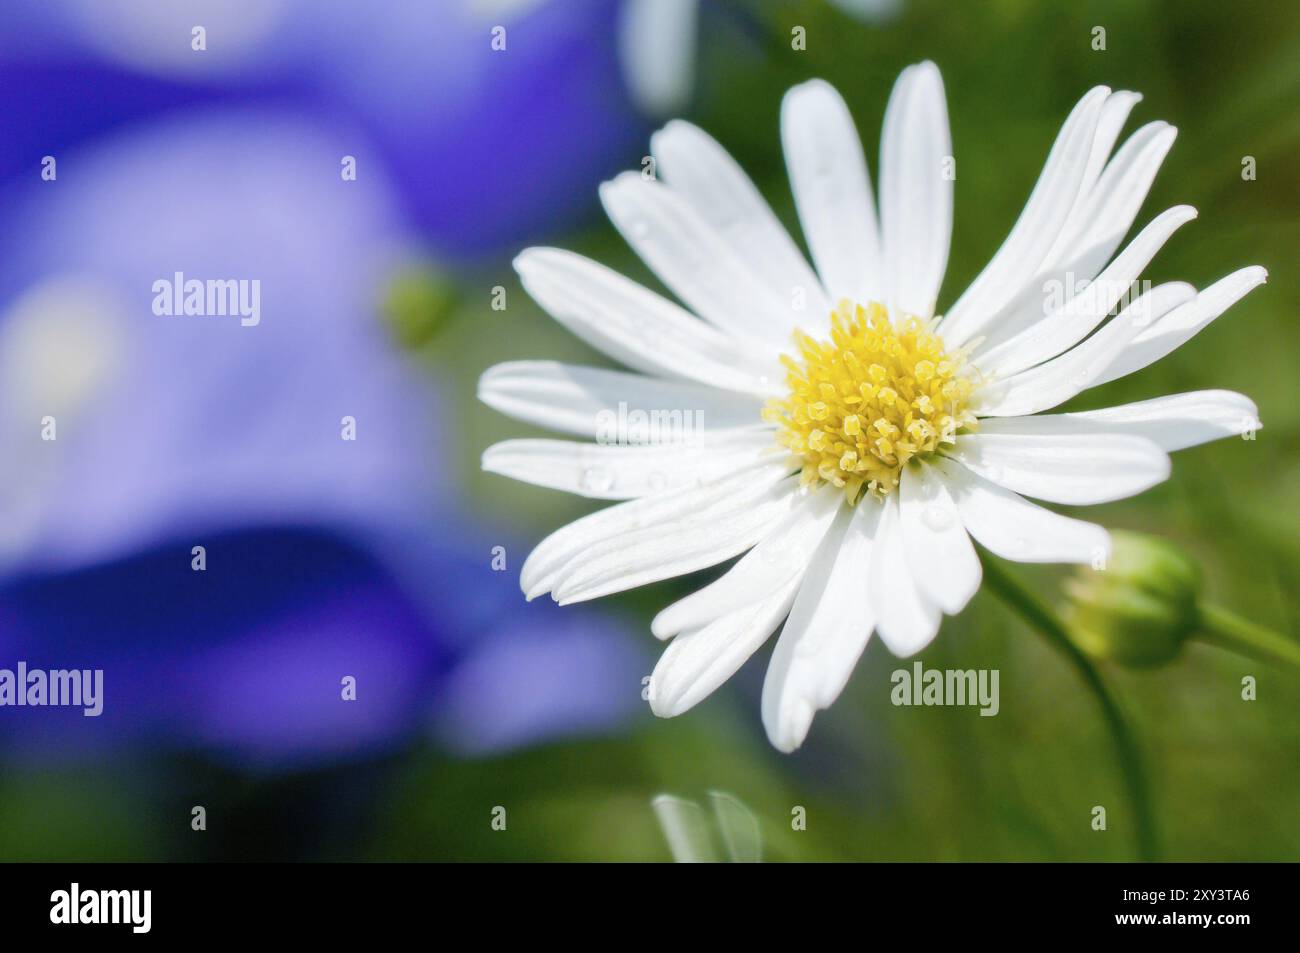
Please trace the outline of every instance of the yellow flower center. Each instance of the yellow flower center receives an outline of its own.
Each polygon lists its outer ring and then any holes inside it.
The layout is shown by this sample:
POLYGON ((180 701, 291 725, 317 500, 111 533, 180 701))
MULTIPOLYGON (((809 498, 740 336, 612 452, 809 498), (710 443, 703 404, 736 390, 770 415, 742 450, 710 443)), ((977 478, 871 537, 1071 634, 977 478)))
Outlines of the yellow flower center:
POLYGON ((833 484, 843 489, 848 503, 856 503, 864 489, 880 498, 896 489, 903 466, 914 457, 935 452, 944 444, 951 444, 959 430, 975 428, 976 418, 966 406, 973 386, 964 351, 946 353, 942 339, 920 318, 908 317, 896 328, 882 305, 855 306, 845 299, 833 313, 830 341, 819 341, 796 331, 797 357, 783 356, 790 396, 768 400, 763 418, 779 425, 777 440, 800 460, 803 485, 833 484))

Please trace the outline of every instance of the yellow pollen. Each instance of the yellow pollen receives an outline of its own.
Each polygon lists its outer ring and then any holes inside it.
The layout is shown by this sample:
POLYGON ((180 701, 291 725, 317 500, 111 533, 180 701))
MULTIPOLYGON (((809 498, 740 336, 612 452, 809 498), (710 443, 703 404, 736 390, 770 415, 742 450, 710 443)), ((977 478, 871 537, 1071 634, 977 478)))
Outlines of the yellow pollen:
POLYGON ((916 317, 907 317, 895 328, 882 304, 855 305, 845 300, 834 310, 829 341, 818 341, 801 332, 796 332, 797 357, 783 357, 789 396, 768 400, 763 418, 779 425, 776 439, 798 459, 804 486, 828 482, 844 490, 847 502, 855 504, 864 490, 880 498, 896 489, 904 465, 912 458, 929 454, 952 442, 959 431, 975 429, 976 417, 966 406, 974 385, 962 351, 948 353, 932 325, 916 317))

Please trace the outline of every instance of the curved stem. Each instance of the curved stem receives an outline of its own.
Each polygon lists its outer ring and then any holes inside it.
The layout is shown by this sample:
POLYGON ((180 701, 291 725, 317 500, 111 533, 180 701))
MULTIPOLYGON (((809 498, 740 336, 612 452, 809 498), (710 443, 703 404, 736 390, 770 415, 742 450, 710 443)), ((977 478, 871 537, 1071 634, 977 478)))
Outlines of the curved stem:
POLYGON ((1199 631, 1200 640, 1258 660, 1275 661, 1300 667, 1300 642, 1243 618, 1225 609, 1209 604, 1201 604, 1200 609, 1201 627, 1199 631))
POLYGON ((1026 622, 1045 636, 1050 644, 1064 655, 1097 699, 1113 740, 1136 816, 1139 859, 1152 862, 1157 857, 1157 832, 1146 773, 1135 736, 1122 711, 1091 661, 1071 640, 1064 625, 1051 608, 1010 574, 999 561, 981 551, 985 580, 1006 605, 1015 610, 1026 622))

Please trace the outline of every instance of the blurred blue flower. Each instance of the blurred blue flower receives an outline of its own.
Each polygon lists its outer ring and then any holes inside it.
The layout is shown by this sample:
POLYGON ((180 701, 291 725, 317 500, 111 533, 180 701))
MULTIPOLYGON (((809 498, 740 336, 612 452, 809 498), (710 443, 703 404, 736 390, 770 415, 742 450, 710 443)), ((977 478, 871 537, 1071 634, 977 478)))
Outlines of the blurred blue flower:
POLYGON ((384 749, 427 729, 462 751, 494 750, 557 733, 602 729, 639 707, 640 661, 608 615, 569 616, 540 605, 518 612, 510 574, 490 571, 491 547, 510 542, 446 514, 455 508, 439 452, 438 399, 426 380, 392 345, 377 314, 386 281, 406 260, 411 239, 382 176, 340 177, 347 132, 266 109, 173 118, 104 144, 68 152, 56 180, 10 187, 0 253, 0 577, 0 667, 104 669, 105 714, 86 719, 79 709, 4 709, 0 743, 50 756, 134 744, 197 746, 258 766, 281 766, 384 749), (258 281, 258 321, 237 314, 158 314, 157 282, 175 283, 178 271, 188 280, 258 281), (342 700, 341 678, 357 678, 357 701, 342 700), (564 667, 599 669, 602 678, 574 679, 564 667), (206 570, 192 569, 194 546, 205 546, 206 570))
POLYGON ((436 398, 414 367, 398 359, 376 314, 386 281, 403 262, 410 241, 381 176, 344 182, 338 172, 343 137, 276 112, 210 115, 165 123, 131 137, 66 155, 57 181, 29 183, 19 194, 0 240, 0 443, 8 464, 0 472, 0 561, 53 566, 112 557, 184 528, 194 538, 217 527, 307 520, 349 527, 405 519, 429 507, 446 478, 436 472, 436 398), (154 282, 174 282, 178 271, 188 280, 258 281, 260 322, 246 327, 238 315, 156 315, 154 282), (40 421, 54 417, 57 440, 47 440, 40 421), (343 440, 344 418, 355 419, 356 440, 343 440))
POLYGON ((525 4, 492 0, 442 0, 434 3, 382 0, 361 4, 343 0, 145 0, 8 0, 0 9, 0 142, 0 179, 37 174, 43 155, 59 155, 80 141, 142 118, 205 104, 270 104, 339 119, 353 134, 343 151, 357 157, 360 178, 381 168, 395 183, 422 236, 445 258, 505 250, 572 224, 591 209, 591 184, 625 166, 644 135, 622 89, 612 40, 617 7, 611 0, 558 0, 525 4), (204 51, 192 50, 194 26, 204 26, 204 51), (495 27, 503 28, 504 49, 493 49, 495 27))
POLYGON ((350 542, 317 530, 281 528, 213 537, 207 572, 193 572, 184 542, 73 573, 30 577, 0 587, 0 668, 103 670, 103 712, 91 718, 75 707, 6 707, 0 720, 0 745, 12 755, 47 760, 110 756, 126 747, 179 750, 196 748, 249 769, 278 770, 386 752, 430 731, 442 744, 464 754, 489 753, 554 737, 608 729, 638 709, 643 660, 608 615, 563 612, 548 602, 517 612, 506 597, 514 584, 508 573, 486 573, 483 555, 464 546, 428 553, 419 563, 430 584, 415 600, 381 561, 350 542), (343 699, 346 677, 355 678, 355 700, 343 699), (616 691, 592 689, 611 680, 620 684, 616 691))

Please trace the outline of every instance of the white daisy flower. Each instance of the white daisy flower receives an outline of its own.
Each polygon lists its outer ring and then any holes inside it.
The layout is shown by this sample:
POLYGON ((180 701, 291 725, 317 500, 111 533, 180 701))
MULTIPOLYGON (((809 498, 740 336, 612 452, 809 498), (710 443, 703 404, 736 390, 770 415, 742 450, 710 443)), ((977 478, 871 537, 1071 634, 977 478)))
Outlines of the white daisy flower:
POLYGON ((845 103, 830 85, 814 80, 791 89, 782 103, 781 134, 797 210, 816 273, 748 178, 714 139, 690 124, 672 121, 651 140, 661 183, 629 172, 600 187, 604 206, 623 237, 686 307, 679 306, 585 257, 554 248, 529 248, 515 260, 525 288, 558 321, 633 372, 525 361, 496 365, 480 381, 481 400, 521 420, 578 436, 584 441, 509 440, 485 451, 484 469, 539 485, 621 502, 576 521, 547 537, 525 562, 520 582, 529 600, 548 592, 561 604, 584 601, 741 558, 722 577, 659 612, 651 630, 670 642, 650 680, 650 702, 658 716, 680 715, 722 685, 785 620, 765 677, 761 714, 771 743, 787 753, 802 744, 814 714, 837 698, 874 631, 899 658, 921 651, 936 634, 942 615, 959 613, 981 584, 981 565, 970 538, 1001 558, 1025 562, 1095 562, 1109 551, 1106 530, 1031 503, 1095 504, 1137 494, 1169 476, 1168 452, 1259 427, 1255 404, 1236 392, 1199 391, 1082 413, 1042 414, 1081 392, 1140 369, 1174 350, 1267 277, 1262 267, 1243 268, 1199 292, 1181 281, 1158 285, 1117 308, 1168 236, 1197 213, 1185 205, 1164 211, 1115 256, 1176 133, 1162 121, 1141 127, 1111 155, 1137 94, 1097 87, 1068 116, 1018 222, 988 265, 941 317, 935 310, 951 236, 953 169, 944 91, 938 69, 928 61, 903 71, 888 103, 882 136, 879 217, 859 138, 845 103))

